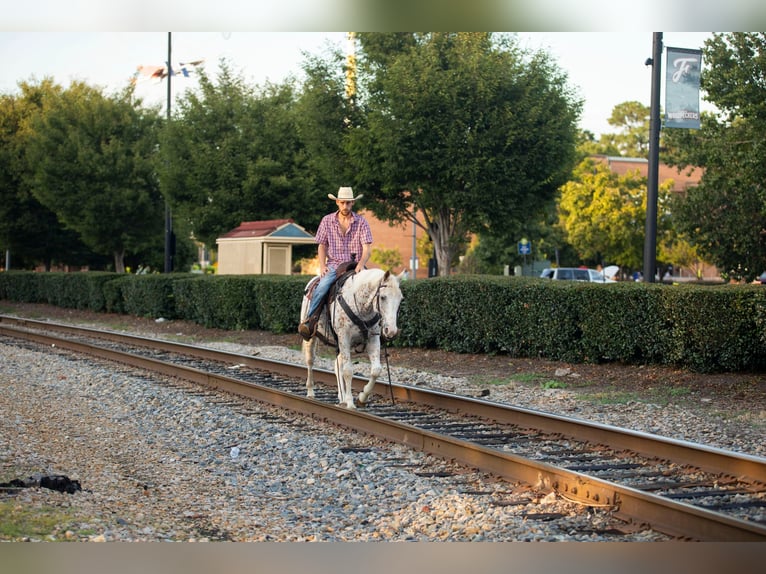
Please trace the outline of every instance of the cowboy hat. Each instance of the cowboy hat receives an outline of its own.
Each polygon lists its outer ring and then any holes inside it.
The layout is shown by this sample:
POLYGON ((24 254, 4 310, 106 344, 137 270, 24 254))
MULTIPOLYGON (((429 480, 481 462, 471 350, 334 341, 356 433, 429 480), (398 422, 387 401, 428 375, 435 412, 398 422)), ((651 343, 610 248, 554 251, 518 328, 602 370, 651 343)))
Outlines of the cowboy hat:
POLYGON ((333 200, 354 201, 363 197, 363 193, 354 198, 352 187, 340 187, 338 191, 338 197, 332 194, 328 194, 328 197, 333 200))

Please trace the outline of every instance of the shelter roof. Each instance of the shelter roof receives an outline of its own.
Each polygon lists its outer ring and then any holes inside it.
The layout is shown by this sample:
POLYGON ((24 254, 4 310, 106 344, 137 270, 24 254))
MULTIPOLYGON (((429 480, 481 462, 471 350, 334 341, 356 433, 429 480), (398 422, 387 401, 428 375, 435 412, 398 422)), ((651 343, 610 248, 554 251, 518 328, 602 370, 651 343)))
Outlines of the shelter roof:
POLYGON ((293 219, 275 219, 269 220, 243 222, 236 228, 224 234, 218 238, 245 238, 268 237, 297 238, 306 238, 313 239, 313 236, 302 227, 294 223, 293 219))

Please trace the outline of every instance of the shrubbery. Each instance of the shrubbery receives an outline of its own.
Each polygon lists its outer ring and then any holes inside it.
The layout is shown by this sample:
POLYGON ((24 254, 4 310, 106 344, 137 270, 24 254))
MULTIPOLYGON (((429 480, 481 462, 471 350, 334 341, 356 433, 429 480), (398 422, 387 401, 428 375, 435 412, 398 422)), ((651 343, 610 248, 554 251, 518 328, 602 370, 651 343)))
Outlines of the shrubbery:
MULTIPOLYGON (((750 285, 721 285, 715 286, 620 283, 609 285, 547 281, 530 278, 486 276, 455 276, 402 282, 404 297, 399 316, 401 333, 394 345, 433 348, 469 353, 504 353, 516 357, 536 357, 569 362, 612 362, 673 365, 701 372, 763 370, 766 366, 766 288, 750 285)), ((128 275, 109 273, 56 273, 0 272, 0 299, 51 304, 64 307, 191 321, 207 327, 235 330, 259 329, 277 333, 296 332, 306 276, 245 275, 241 276, 205 276, 197 274, 128 275)))

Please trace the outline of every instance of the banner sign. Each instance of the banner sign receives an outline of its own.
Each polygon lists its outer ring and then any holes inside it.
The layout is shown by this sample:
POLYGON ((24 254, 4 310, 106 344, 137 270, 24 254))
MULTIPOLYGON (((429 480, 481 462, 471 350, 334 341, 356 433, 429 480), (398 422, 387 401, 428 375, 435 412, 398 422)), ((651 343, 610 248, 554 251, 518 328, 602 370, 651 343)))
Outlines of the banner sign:
POLYGON ((702 54, 701 50, 667 47, 667 54, 665 97, 665 128, 677 128, 700 129, 700 113, 699 98, 701 63, 702 54))

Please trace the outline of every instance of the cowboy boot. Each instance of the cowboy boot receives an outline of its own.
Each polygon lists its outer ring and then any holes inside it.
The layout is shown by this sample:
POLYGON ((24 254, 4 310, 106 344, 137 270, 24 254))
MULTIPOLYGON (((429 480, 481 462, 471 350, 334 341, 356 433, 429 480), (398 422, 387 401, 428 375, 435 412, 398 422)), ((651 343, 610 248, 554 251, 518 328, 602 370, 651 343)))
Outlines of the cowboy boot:
POLYGON ((319 316, 319 312, 315 312, 312 316, 309 317, 303 322, 299 325, 298 331, 302 338, 307 341, 311 339, 316 333, 316 329, 318 321, 319 316))

